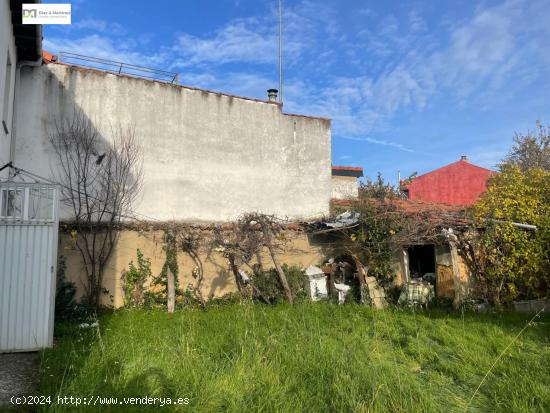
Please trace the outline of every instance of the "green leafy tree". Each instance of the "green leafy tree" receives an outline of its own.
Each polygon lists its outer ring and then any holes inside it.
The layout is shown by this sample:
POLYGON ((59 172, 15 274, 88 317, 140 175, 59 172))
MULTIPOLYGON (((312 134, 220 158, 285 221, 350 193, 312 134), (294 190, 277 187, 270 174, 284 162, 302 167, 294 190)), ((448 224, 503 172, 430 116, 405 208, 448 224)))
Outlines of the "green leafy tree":
POLYGON ((366 183, 361 186, 358 199, 352 206, 352 210, 357 213, 358 225, 350 230, 350 238, 354 243, 356 251, 354 253, 364 266, 367 275, 376 277, 384 285, 389 285, 393 280, 395 272, 392 268, 393 255, 400 242, 396 236, 406 225, 408 218, 399 208, 394 201, 404 197, 399 189, 384 181, 380 173, 375 180, 368 179, 366 183))
POLYGON ((470 263, 479 282, 496 305, 519 298, 528 298, 546 296, 550 290, 550 173, 541 168, 529 168, 524 171, 516 163, 508 162, 501 165, 501 171, 490 179, 487 190, 480 200, 473 208, 473 213, 479 227, 483 228, 479 235, 471 238, 470 243, 465 249, 470 263), (518 223, 536 225, 535 231, 519 227, 518 223))

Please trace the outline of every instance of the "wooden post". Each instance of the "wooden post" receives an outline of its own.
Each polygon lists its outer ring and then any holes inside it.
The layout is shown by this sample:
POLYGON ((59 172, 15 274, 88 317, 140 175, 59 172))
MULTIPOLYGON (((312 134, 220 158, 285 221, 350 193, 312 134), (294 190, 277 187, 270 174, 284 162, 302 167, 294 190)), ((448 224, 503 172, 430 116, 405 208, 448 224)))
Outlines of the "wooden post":
POLYGON ((243 287, 241 278, 236 264, 236 260, 234 254, 230 254, 228 258, 231 270, 234 274, 235 282, 239 292, 242 293, 242 287, 243 287))
POLYGON ((293 302, 293 298, 292 293, 285 274, 282 268, 279 263, 271 245, 268 245, 267 247, 271 257, 274 265, 279 276, 279 278, 287 296, 289 303, 292 304, 293 302))
POLYGON ((330 298, 332 298, 337 297, 338 293, 335 287, 335 272, 337 267, 336 263, 334 263, 330 265, 330 270, 327 274, 327 280, 328 294, 330 298))
POLYGON ((175 308, 175 280, 174 275, 169 266, 167 266, 167 310, 169 313, 173 313, 175 308))
POLYGON ((451 258, 451 264, 453 273, 454 289, 454 295, 453 306, 456 310, 459 308, 461 301, 461 288, 462 288, 458 263, 458 255, 456 243, 454 240, 449 241, 451 258))
POLYGON ((353 256, 354 262, 355 262, 356 272, 359 281, 360 287, 360 301, 362 305, 366 302, 365 297, 365 293, 367 289, 366 276, 367 276, 364 271, 363 267, 361 263, 357 258, 358 257, 353 256))

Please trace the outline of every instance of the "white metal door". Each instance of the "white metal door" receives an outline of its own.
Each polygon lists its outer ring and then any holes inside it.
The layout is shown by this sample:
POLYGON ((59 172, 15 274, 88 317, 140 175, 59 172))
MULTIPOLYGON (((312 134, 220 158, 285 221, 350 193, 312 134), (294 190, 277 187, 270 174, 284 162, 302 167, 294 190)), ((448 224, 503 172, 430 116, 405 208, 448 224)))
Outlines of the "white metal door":
POLYGON ((53 330, 58 228, 58 190, 54 185, 35 183, 0 182, 0 352, 36 350, 53 345, 53 330))

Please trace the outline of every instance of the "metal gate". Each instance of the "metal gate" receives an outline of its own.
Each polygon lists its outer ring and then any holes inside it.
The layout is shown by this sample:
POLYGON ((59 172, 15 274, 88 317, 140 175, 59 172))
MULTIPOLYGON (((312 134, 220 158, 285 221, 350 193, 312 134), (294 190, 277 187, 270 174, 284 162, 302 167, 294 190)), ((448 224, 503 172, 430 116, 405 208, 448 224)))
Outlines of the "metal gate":
POLYGON ((58 225, 58 191, 55 185, 36 183, 0 182, 0 352, 21 351, 32 351, 53 345, 53 328, 57 251, 58 225))

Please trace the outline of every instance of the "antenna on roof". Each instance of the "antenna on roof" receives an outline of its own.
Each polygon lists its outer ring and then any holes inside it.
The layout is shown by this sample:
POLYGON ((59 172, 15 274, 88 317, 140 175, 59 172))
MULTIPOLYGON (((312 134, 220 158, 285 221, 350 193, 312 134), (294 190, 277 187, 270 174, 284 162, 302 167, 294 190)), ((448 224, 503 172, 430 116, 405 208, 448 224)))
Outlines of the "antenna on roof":
POLYGON ((282 103, 283 101, 283 86, 282 57, 282 0, 278 0, 279 27, 278 48, 278 52, 279 86, 279 102, 282 103))

